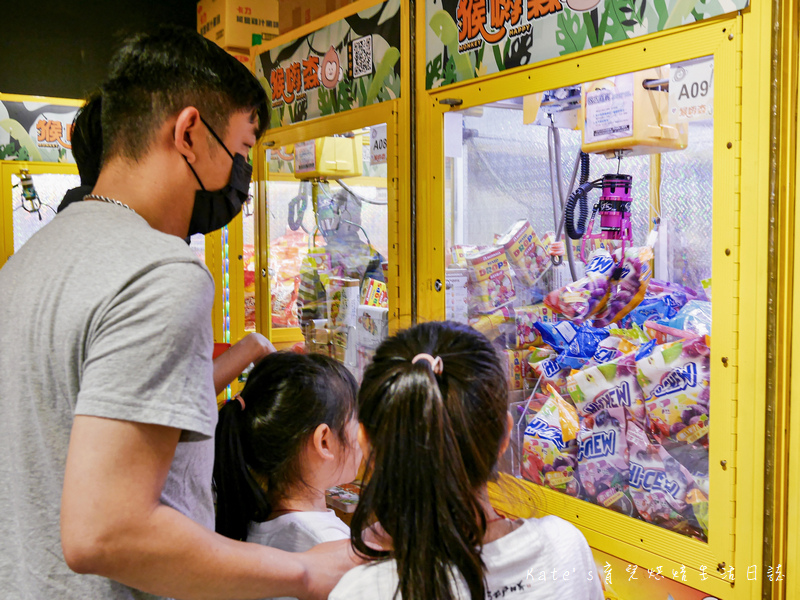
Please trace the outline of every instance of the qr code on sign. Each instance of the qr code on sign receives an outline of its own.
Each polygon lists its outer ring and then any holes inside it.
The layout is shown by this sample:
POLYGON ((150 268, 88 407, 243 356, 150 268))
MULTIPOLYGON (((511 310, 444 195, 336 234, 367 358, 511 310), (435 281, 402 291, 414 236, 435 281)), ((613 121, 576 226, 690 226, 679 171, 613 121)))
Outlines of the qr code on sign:
POLYGON ((354 40, 351 44, 351 54, 350 61, 352 78, 357 78, 372 74, 373 70, 373 60, 372 37, 371 35, 354 40))

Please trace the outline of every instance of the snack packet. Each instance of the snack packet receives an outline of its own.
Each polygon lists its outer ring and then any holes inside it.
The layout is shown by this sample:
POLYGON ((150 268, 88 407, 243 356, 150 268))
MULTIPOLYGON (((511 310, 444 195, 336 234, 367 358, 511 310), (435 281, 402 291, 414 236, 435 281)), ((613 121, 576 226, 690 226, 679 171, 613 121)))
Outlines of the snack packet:
POLYGON ((527 220, 520 220, 513 224, 509 230, 496 241, 497 245, 502 246, 517 277, 524 286, 530 287, 535 285, 548 266, 549 258, 546 249, 527 220))
POLYGON ((545 298, 544 303, 558 313, 562 314, 564 318, 579 324, 591 318, 603 308, 608 299, 609 285, 609 278, 616 266, 615 262, 608 251, 604 249, 600 249, 591 254, 586 270, 586 275, 580 279, 548 294, 545 298))
POLYGON ((678 313, 671 319, 663 323, 670 327, 695 333, 701 335, 711 335, 712 314, 711 309, 711 303, 698 300, 692 300, 682 307, 678 313))
POLYGON ((635 424, 629 424, 627 434, 630 461, 629 482, 629 489, 635 505, 642 519, 685 535, 693 535, 705 540, 707 537, 694 515, 693 503, 703 501, 702 493, 697 490, 691 474, 661 446, 650 442, 645 432, 635 424))
POLYGON ((627 248, 623 257, 619 251, 617 256, 621 256, 621 271, 618 277, 610 281, 609 300, 603 309, 599 311, 594 321, 595 327, 604 327, 623 318, 643 300, 651 274, 650 261, 653 256, 652 249, 646 246, 641 248, 627 248))
POLYGON ((637 380, 637 364, 634 356, 629 354, 610 362, 588 368, 574 373, 567 378, 567 388, 581 417, 588 417, 602 410, 612 408, 623 408, 631 419, 644 428, 646 412, 643 393, 637 380))
POLYGON ((467 262, 470 268, 470 279, 471 299, 475 312, 488 312, 509 304, 515 299, 516 295, 507 258, 503 249, 493 247, 467 256, 467 262))
POLYGON ((574 407, 567 403, 553 388, 549 388, 550 396, 542 408, 526 427, 524 436, 522 474, 526 479, 576 497, 580 495, 580 485, 576 476, 578 447, 576 437, 579 428, 577 414, 574 407))
POLYGON ((708 445, 710 388, 709 357, 710 351, 703 337, 656 346, 651 355, 637 362, 639 384, 646 395, 645 404, 651 427, 663 444, 666 439, 680 443, 700 443, 704 448, 708 445))
POLYGON ((507 359, 509 387, 513 390, 520 390, 524 388, 524 384, 526 380, 528 368, 528 364, 527 360, 530 352, 526 350, 504 350, 507 359))
POLYGON ((516 347, 520 348, 531 345, 540 345, 543 343, 541 335, 534 325, 538 322, 553 323, 558 319, 557 315, 548 307, 542 303, 538 305, 518 307, 514 309, 516 330, 516 347))
POLYGON ((474 319, 470 320, 470 325, 475 329, 487 337, 490 341, 494 341, 503 334, 514 329, 514 325, 515 311, 509 307, 502 307, 492 312, 481 316, 474 319))
POLYGON ((579 452, 578 457, 578 473, 586 500, 633 517, 637 515, 628 487, 629 470, 626 417, 625 409, 619 407, 599 410, 592 415, 582 419, 578 437, 579 452))

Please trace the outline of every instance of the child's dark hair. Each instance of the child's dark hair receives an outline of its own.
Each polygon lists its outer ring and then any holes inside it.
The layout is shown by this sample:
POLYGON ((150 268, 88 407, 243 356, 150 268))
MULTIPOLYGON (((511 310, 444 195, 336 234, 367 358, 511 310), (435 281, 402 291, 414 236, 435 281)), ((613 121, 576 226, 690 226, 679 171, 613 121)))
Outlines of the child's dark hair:
POLYGON ((307 355, 279 352, 268 355, 253 368, 241 393, 245 406, 234 400, 221 407, 216 433, 213 480, 217 503, 216 532, 237 540, 246 540, 249 522, 266 520, 276 502, 295 486, 302 485, 300 458, 302 447, 320 424, 327 424, 343 443, 347 444, 346 425, 355 417, 357 384, 350 372, 342 365, 329 357, 315 354, 307 355))
POLYGON ((115 54, 109 66, 109 76, 103 85, 102 118, 103 146, 103 163, 118 155, 136 161, 146 154, 157 131, 165 121, 188 106, 194 106, 219 135, 224 137, 230 116, 237 111, 256 111, 259 121, 259 136, 269 125, 269 107, 265 90, 245 66, 218 46, 190 29, 163 24, 151 32, 130 37, 115 54))
POLYGON ((353 545, 361 555, 373 558, 394 558, 397 563, 400 596, 405 600, 453 600, 452 575, 458 571, 465 579, 473 600, 483 600, 486 594, 481 550, 487 522, 476 495, 494 474, 499 451, 507 433, 508 381, 499 354, 484 336, 467 326, 451 322, 433 322, 415 326, 382 342, 364 376, 358 398, 358 414, 372 447, 366 466, 367 480, 351 524, 353 545), (367 527, 376 518, 393 540, 393 548, 389 553, 376 551, 365 544, 358 533, 367 527), (421 353, 442 358, 442 374, 435 374, 430 360, 411 361, 421 353))

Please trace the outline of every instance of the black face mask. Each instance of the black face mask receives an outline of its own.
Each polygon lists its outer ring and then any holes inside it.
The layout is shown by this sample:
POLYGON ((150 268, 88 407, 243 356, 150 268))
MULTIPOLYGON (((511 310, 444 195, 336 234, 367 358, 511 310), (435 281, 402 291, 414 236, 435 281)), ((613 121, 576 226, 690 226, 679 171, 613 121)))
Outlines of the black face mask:
POLYGON ((233 162, 228 184, 220 190, 210 191, 205 188, 191 164, 187 162, 201 188, 195 195, 195 200, 188 231, 189 236, 199 233, 206 234, 221 228, 228 224, 241 210, 243 203, 249 199, 249 186, 252 175, 252 167, 243 155, 239 154, 233 155, 206 121, 201 117, 202 121, 209 131, 231 158, 233 162))

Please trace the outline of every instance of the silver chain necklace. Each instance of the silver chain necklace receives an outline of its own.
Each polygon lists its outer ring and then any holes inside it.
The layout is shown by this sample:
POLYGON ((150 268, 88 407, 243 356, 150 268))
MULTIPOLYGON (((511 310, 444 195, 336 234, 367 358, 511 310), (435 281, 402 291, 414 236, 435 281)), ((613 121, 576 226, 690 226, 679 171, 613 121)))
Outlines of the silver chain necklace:
POLYGON ((126 204, 119 201, 115 199, 99 195, 93 194, 88 194, 83 197, 84 200, 89 199, 93 199, 102 201, 114 204, 129 210, 136 214, 136 211, 126 204))

